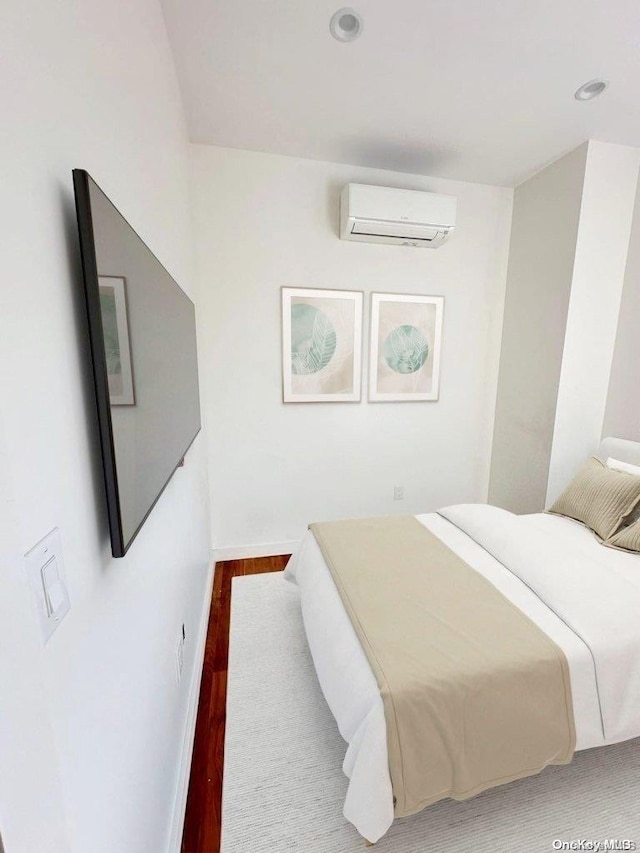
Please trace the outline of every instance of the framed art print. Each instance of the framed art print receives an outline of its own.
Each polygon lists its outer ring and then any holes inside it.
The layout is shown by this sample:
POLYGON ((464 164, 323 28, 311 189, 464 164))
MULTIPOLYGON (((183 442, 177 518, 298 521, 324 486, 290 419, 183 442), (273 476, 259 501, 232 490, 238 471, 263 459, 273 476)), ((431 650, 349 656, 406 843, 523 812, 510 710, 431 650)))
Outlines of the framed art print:
POLYGON ((363 293, 358 291, 282 287, 282 328, 283 402, 359 402, 361 397, 361 365, 363 293))
POLYGON ((99 276, 99 292, 109 392, 109 405, 135 405, 133 379, 126 299, 126 283, 124 277, 99 276))
POLYGON ((444 296, 429 296, 371 293, 371 330, 369 376, 369 400, 373 402, 394 401, 434 401, 438 399, 444 296))

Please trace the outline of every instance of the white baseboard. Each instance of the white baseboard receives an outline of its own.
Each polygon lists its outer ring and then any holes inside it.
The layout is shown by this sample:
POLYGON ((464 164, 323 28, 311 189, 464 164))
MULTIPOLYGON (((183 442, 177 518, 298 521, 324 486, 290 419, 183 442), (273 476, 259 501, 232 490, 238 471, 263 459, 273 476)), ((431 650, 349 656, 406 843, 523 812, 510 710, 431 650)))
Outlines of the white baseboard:
POLYGON ((299 540, 288 540, 290 541, 262 543, 236 546, 218 547, 213 547, 213 557, 214 561, 220 561, 261 557, 289 554, 299 545, 299 540))
POLYGON ((168 853, 180 853, 182 840, 196 724, 200 689, 213 587, 214 573, 214 564, 211 563, 208 574, 200 623, 199 627, 189 690, 188 705, 176 792, 169 844, 168 853))

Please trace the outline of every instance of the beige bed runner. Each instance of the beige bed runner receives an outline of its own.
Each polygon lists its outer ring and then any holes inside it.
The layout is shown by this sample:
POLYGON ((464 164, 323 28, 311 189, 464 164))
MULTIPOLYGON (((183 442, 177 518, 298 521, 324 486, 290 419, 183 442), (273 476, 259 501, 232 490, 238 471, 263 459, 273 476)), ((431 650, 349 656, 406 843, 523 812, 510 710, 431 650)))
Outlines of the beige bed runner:
POLYGON ((378 683, 385 709, 390 772, 397 816, 407 816, 444 797, 464 799, 491 787, 539 772, 545 765, 569 763, 575 748, 575 735, 568 666, 563 652, 550 638, 492 585, 411 515, 321 523, 311 526, 378 683))

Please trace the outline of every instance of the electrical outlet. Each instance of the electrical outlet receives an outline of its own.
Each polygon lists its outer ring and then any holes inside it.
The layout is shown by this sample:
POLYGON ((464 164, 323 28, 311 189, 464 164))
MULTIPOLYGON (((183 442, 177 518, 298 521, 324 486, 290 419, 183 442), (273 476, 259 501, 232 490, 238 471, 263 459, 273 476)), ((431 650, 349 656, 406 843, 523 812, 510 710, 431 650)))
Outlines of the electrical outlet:
POLYGON ((401 484, 397 486, 394 486, 394 494, 393 492, 394 501, 400 501, 404 499, 404 488, 401 484))

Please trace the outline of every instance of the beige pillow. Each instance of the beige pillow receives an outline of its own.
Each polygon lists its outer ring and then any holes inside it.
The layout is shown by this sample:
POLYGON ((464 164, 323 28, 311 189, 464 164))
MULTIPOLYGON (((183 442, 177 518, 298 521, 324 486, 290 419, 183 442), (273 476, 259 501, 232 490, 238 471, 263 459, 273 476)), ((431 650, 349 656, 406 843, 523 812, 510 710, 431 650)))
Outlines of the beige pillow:
POLYGON ((627 551, 640 552, 640 521, 636 521, 624 527, 602 543, 608 546, 627 551))
POLYGON ((617 532, 620 526, 640 501, 640 477, 609 469, 597 457, 591 457, 548 511, 570 517, 582 522, 595 532, 601 539, 606 540, 617 532))

